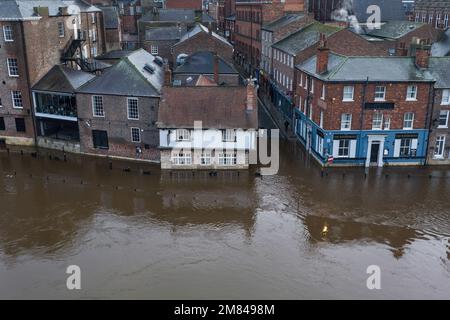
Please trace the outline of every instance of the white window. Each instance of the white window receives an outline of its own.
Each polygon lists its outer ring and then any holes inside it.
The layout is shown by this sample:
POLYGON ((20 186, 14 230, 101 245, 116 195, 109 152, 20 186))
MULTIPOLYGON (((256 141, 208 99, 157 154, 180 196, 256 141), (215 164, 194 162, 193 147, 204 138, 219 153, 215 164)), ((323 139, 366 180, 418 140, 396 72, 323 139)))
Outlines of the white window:
POLYGON ((424 11, 422 14, 421 22, 424 23, 426 22, 426 14, 424 11))
POLYGON ((103 117, 105 116, 103 102, 103 97, 101 96, 93 96, 92 99, 93 117, 103 117))
POLYGON ((13 104, 13 108, 22 109, 23 107, 23 102, 22 98, 21 91, 11 91, 12 100, 13 104))
POLYGON ((58 34, 60 38, 61 36, 61 38, 65 36, 65 33, 64 22, 58 22, 58 34))
POLYGON ((222 141, 227 142, 235 142, 236 140, 236 133, 234 129, 227 129, 222 131, 222 141))
POLYGON ((449 15, 447 14, 445 14, 444 19, 444 28, 447 29, 449 25, 449 15))
POLYGON ((97 41, 96 31, 94 28, 92 31, 92 40, 93 42, 97 41))
POLYGON ((186 152, 180 151, 182 152, 172 153, 172 155, 171 160, 174 165, 191 165, 192 163, 192 157, 191 152, 186 152))
POLYGON ((448 128, 449 116, 450 111, 448 110, 441 110, 440 112, 438 128, 448 128))
POLYGON ((190 141, 191 139, 190 131, 186 129, 177 129, 176 132, 176 137, 177 141, 190 141))
POLYGON ((302 111, 302 99, 300 96, 299 101, 298 109, 301 111, 302 111))
POLYGON ((417 100, 417 86, 413 85, 409 85, 407 89, 407 95, 406 100, 413 101, 417 100))
POLYGON ((420 13, 417 12, 415 16, 415 22, 419 22, 420 20, 420 13))
POLYGON ((375 91, 375 101, 383 101, 385 100, 386 88, 385 86, 376 86, 375 91))
POLYGON ((450 105, 450 89, 446 89, 442 91, 442 98, 441 105, 450 105))
POLYGON ((219 161, 219 165, 225 166, 236 165, 236 153, 230 152, 226 153, 220 153, 218 157, 219 161))
POLYGON ((307 89, 307 85, 309 80, 309 78, 306 74, 305 76, 304 87, 305 91, 307 89))
POLYGON ((413 129, 414 115, 414 113, 412 112, 408 112, 404 114, 404 120, 403 129, 408 130, 413 129))
POLYGON ((390 130, 390 128, 391 118, 389 117, 385 117, 384 124, 384 130, 390 130))
POLYGON ((401 139, 400 142, 400 156, 410 156, 411 154, 412 139, 407 138, 405 139, 401 139))
POLYGON ((351 130, 352 114, 349 113, 345 113, 341 115, 341 130, 351 130))
POLYGON ((137 98, 127 98, 127 113, 128 119, 133 120, 137 120, 139 119, 138 100, 137 98))
POLYGON ((349 157, 350 153, 350 141, 349 139, 345 139, 343 140, 339 140, 338 143, 338 157, 349 157))
POLYGON ((443 135, 439 135, 441 136, 437 136, 436 140, 436 144, 434 153, 434 157, 437 158, 444 158, 445 140, 446 137, 443 135))
POLYGON ((383 114, 379 112, 375 112, 373 115, 372 126, 372 130, 380 130, 382 129, 383 121, 383 114))
POLYGON ((439 13, 437 13, 436 16, 435 24, 435 28, 438 28, 440 25, 441 18, 441 14, 439 13))
POLYGON ((95 13, 91 13, 91 22, 92 24, 96 23, 96 17, 95 13))
POLYGON ((130 15, 133 16, 134 14, 134 7, 132 6, 129 7, 130 15))
POLYGON ((309 110, 309 117, 312 121, 313 119, 313 107, 314 106, 310 105, 309 110))
POLYGON ((7 58, 7 62, 8 72, 10 77, 17 77, 19 76, 18 67, 18 63, 16 58, 7 58))
POLYGON ((313 93, 314 93, 314 80, 315 79, 311 78, 311 85, 310 92, 313 93))
POLYGON ((132 142, 139 143, 141 142, 140 129, 138 128, 132 127, 131 130, 131 138, 132 142))
POLYGON ((325 100, 326 88, 324 81, 322 84, 322 90, 321 99, 324 100, 325 100))
POLYGON ((428 19, 428 23, 431 24, 432 24, 433 20, 433 15, 434 14, 430 13, 428 19))
POLYGON ((201 154, 200 164, 203 165, 211 165, 211 152, 207 151, 203 152, 201 154))
POLYGON ((319 154, 323 156, 323 140, 324 140, 322 136, 318 135, 316 135, 316 150, 319 154))
POLYGON ((4 41, 6 42, 10 42, 14 41, 13 30, 11 25, 5 25, 4 27, 3 25, 3 29, 4 41))
POLYGON ((303 85, 303 75, 304 74, 300 73, 300 79, 299 86, 302 87, 303 85))
POLYGON ((319 126, 322 128, 323 128, 323 123, 324 113, 321 109, 320 114, 319 126))
POLYGON ((344 86, 343 93, 343 101, 353 101, 354 97, 354 87, 352 86, 344 86))
POLYGON ((158 46, 154 45, 151 45, 151 54, 154 55, 158 55, 158 46))
POLYGON ((91 55, 94 57, 98 56, 97 55, 97 47, 93 46, 91 49, 91 55))

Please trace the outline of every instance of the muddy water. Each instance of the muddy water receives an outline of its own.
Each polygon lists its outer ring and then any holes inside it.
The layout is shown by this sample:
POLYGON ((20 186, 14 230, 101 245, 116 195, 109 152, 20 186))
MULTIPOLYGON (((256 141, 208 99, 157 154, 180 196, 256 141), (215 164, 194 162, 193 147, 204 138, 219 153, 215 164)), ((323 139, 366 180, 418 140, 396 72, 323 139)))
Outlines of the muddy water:
POLYGON ((323 174, 303 153, 288 145, 282 145, 281 171, 275 176, 260 178, 251 173, 211 176, 198 174, 161 174, 157 167, 115 161, 111 171, 105 159, 68 157, 68 161, 49 159, 45 152, 37 159, 25 155, 0 153, 0 298, 149 298, 153 299, 222 298, 288 299, 323 298, 450 298, 450 169, 387 169, 370 171, 366 177, 361 169, 331 170, 323 174), (82 291, 66 290, 66 267, 73 264, 80 266, 82 275, 82 291), (366 267, 377 264, 381 269, 381 290, 368 290, 366 286, 366 267))

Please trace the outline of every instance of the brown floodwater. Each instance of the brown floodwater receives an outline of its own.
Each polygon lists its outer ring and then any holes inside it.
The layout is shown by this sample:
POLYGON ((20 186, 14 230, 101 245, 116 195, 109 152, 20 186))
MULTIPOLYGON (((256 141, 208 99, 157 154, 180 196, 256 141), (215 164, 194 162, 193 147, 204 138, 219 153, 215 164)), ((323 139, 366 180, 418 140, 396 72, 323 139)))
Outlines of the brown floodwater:
POLYGON ((215 176, 198 173, 161 173, 157 166, 114 161, 111 170, 106 159, 69 156, 67 161, 50 159, 45 151, 36 159, 29 155, 0 153, 0 298, 64 298, 234 299, 377 298, 450 298, 450 168, 387 168, 366 172, 362 169, 331 169, 323 173, 301 150, 290 144, 282 144, 280 171, 276 176, 258 177, 252 172, 219 174, 215 176), (74 264, 81 268, 81 290, 68 291, 66 287, 66 267, 74 264), (366 267, 377 264, 381 269, 381 290, 368 290, 366 286, 366 267))

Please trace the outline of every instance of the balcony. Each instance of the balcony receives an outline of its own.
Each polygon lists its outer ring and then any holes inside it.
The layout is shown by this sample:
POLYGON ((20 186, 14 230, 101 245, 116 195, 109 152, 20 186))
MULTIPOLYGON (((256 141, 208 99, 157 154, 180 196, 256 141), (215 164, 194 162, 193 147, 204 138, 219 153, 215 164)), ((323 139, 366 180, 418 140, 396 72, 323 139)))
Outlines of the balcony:
POLYGON ((70 95, 62 95, 46 93, 35 93, 36 103, 36 116, 41 117, 73 121, 77 121, 77 110, 75 97, 70 95))

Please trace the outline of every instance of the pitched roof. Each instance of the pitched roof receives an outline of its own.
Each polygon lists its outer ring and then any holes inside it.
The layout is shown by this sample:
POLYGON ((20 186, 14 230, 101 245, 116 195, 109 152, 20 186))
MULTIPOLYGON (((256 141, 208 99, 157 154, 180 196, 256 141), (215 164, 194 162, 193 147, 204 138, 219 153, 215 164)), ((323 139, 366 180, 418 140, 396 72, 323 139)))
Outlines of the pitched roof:
POLYGON ((450 88, 450 57, 431 57, 429 63, 429 70, 432 76, 436 79, 435 88, 450 88))
MULTIPOLYGON (((203 25, 199 23, 197 25, 188 32, 182 36, 180 40, 175 46, 186 41, 191 38, 200 33, 209 33, 209 29, 203 25)), ((214 32, 212 32, 212 36, 218 40, 232 47, 232 45, 223 37, 214 32)))
MULTIPOLYGON (((214 74, 214 53, 210 52, 196 52, 186 58, 184 63, 176 68, 173 73, 176 74, 214 74)), ((219 56, 219 73, 222 74, 239 74, 234 67, 219 56)))
POLYGON ((216 86, 218 85, 214 80, 207 76, 201 75, 197 78, 195 85, 196 86, 216 86))
POLYGON ((134 51, 128 50, 113 50, 96 57, 95 59, 98 60, 111 60, 120 59, 132 53, 134 51))
POLYGON ((191 23, 195 21, 195 11, 187 9, 160 9, 155 13, 150 11, 145 14, 139 21, 146 22, 162 22, 160 21, 169 22, 189 22, 191 23))
POLYGON ((357 1, 353 1, 353 8, 352 13, 356 16, 359 21, 366 21, 372 14, 367 13, 368 7, 372 5, 378 5, 381 9, 381 21, 385 21, 398 20, 406 19, 406 11, 402 0, 359 0, 357 1))
POLYGON ((388 21, 381 24, 380 28, 375 28, 371 30, 365 30, 365 34, 373 37, 377 37, 387 39, 397 39, 402 37, 413 31, 417 30, 417 29, 422 27, 426 24, 412 21, 388 21))
POLYGON ((262 28, 263 30, 272 31, 272 32, 284 27, 290 24, 291 23, 298 21, 304 18, 306 16, 303 13, 299 14, 290 13, 283 16, 275 20, 263 25, 262 28))
POLYGON ((162 67, 155 63, 155 57, 143 49, 139 49, 122 59, 116 64, 94 79, 81 87, 78 92, 83 93, 121 95, 124 96, 143 96, 152 97, 159 96, 164 79, 164 72, 162 67), (154 69, 153 74, 143 69, 147 64, 154 69))
POLYGON ((320 33, 324 33, 327 37, 343 29, 338 27, 329 25, 325 25, 318 22, 314 22, 302 28, 298 31, 288 36, 273 44, 274 48, 278 49, 290 54, 295 55, 305 49, 315 44, 319 41, 320 33))
POLYGON ((48 71, 32 88, 34 90, 54 92, 70 93, 74 93, 76 89, 77 89, 95 77, 94 75, 89 73, 77 70, 70 69, 66 67, 60 65, 56 65, 48 71))
POLYGON ((162 27, 146 29, 145 32, 145 40, 178 40, 182 37, 185 32, 183 29, 176 26, 168 26, 166 27, 162 27))
POLYGON ((330 53, 328 67, 328 71, 323 74, 316 73, 316 66, 317 56, 312 57, 296 67, 301 70, 316 77, 325 81, 336 81, 363 82, 368 80, 372 82, 382 81, 399 82, 433 82, 434 80, 428 72, 418 69, 415 64, 415 57, 349 57, 330 53))
POLYGON ((104 23, 105 29, 115 29, 119 28, 119 15, 117 10, 116 7, 101 7, 102 13, 103 11, 104 23))
POLYGON ((218 129, 233 128, 247 129, 251 128, 258 129, 258 110, 246 111, 247 88, 243 86, 235 87, 222 87, 218 86, 200 87, 192 87, 164 87, 163 94, 159 110, 158 123, 159 128, 194 128, 194 121, 202 121, 203 128, 214 128, 218 129))

